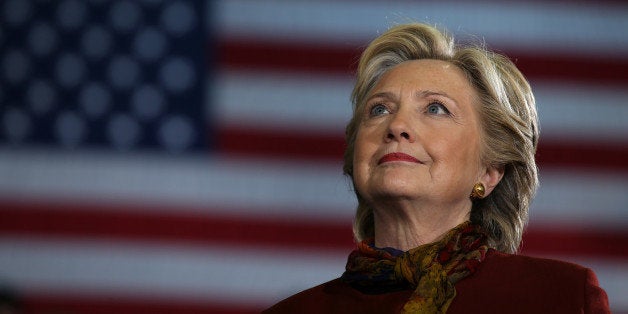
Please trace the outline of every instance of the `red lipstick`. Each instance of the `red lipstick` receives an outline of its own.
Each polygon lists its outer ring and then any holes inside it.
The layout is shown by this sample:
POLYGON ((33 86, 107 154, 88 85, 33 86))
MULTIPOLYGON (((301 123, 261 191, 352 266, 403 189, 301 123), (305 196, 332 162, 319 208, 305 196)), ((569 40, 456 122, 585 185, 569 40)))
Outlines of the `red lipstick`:
POLYGON ((392 153, 384 155, 378 162, 378 164, 387 163, 385 162, 402 161, 418 163, 422 163, 420 161, 414 157, 411 156, 404 153, 396 152, 398 153, 392 153))

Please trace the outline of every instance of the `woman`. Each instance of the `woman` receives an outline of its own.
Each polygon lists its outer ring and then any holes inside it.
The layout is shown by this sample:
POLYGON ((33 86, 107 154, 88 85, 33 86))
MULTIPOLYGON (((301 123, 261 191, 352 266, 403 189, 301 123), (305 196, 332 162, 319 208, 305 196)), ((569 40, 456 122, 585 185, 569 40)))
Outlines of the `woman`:
POLYGON ((359 246, 349 257, 345 272, 341 277, 293 296, 268 309, 270 313, 609 313, 608 300, 591 270, 565 262, 514 255, 519 246, 529 207, 538 183, 534 156, 538 139, 538 123, 534 99, 529 84, 512 62, 505 57, 477 47, 454 46, 453 39, 434 28, 423 24, 409 24, 394 27, 373 41, 361 56, 352 97, 355 111, 346 131, 347 144, 344 171, 352 180, 358 200, 354 231, 359 246))

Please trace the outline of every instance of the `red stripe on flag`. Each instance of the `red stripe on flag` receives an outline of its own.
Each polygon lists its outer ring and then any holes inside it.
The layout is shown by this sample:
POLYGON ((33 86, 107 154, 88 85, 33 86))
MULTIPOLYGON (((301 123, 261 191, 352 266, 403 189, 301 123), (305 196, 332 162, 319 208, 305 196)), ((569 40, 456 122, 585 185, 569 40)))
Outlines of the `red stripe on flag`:
MULTIPOLYGON (((96 238, 166 242, 173 242, 202 245, 211 244, 259 245, 273 247, 313 247, 350 249, 354 246, 350 221, 344 222, 317 221, 312 219, 302 220, 291 218, 269 217, 225 216, 181 213, 182 208, 141 208, 137 206, 124 206, 65 203, 29 203, 0 200, 0 234, 52 235, 65 237, 96 238)), ((186 212, 206 212, 208 211, 191 209, 186 212)))
POLYGON ((624 230, 588 230, 585 228, 568 227, 552 224, 554 225, 536 225, 529 228, 525 231, 522 243, 521 250, 523 254, 544 255, 555 255, 588 256, 599 258, 604 256, 611 257, 625 258, 628 257, 628 233, 624 230))
POLYGON ((352 73, 356 67, 362 49, 349 45, 342 47, 331 46, 318 43, 294 43, 247 40, 236 41, 224 39, 218 42, 217 47, 218 64, 229 68, 260 69, 274 71, 279 71, 313 73, 333 73, 348 74, 352 73))
POLYGON ((289 158, 309 160, 342 160, 345 148, 345 142, 342 136, 305 133, 295 130, 284 131, 278 130, 266 130, 226 127, 215 129, 217 150, 223 153, 230 154, 248 156, 259 156, 275 158, 289 158))
MULTIPOLYGON (((288 158, 314 160, 342 160, 345 147, 344 137, 300 132, 296 130, 287 131, 247 129, 242 127, 233 127, 225 126, 217 130, 216 143, 217 149, 226 154, 280 158, 288 158)), ((576 142, 563 139, 555 139, 549 138, 540 140, 537 155, 537 161, 540 167, 566 167, 586 170, 590 169, 628 172, 628 145, 623 143, 587 142, 576 142)))
MULTIPOLYGON (((315 221, 302 219, 271 220, 265 217, 223 217, 212 215, 193 215, 153 213, 144 210, 139 212, 137 207, 122 208, 115 206, 108 208, 104 205, 67 205, 29 204, 6 201, 0 201, 1 211, 0 234, 25 235, 61 236, 87 238, 102 238, 120 240, 134 240, 183 243, 188 244, 233 244, 246 246, 289 247, 329 249, 350 251, 354 247, 350 222, 315 221)), ((600 257, 609 257, 628 258, 628 234, 624 229, 611 232, 600 230, 586 230, 553 225, 547 228, 532 227, 524 235, 524 252, 559 253, 600 257)), ((181 208, 172 208, 173 213, 181 208)))
MULTIPOLYGON (((360 54, 363 48, 352 45, 337 46, 318 43, 261 41, 257 39, 248 39, 232 40, 223 38, 218 41, 215 51, 217 55, 218 64, 227 68, 240 69, 258 69, 266 71, 279 71, 309 73, 351 74, 355 71, 360 54)), ((533 53, 529 52, 505 49, 500 49, 508 55, 529 79, 542 79, 566 82, 585 82, 589 84, 608 84, 623 85, 628 83, 628 59, 593 56, 569 55, 556 53, 538 52, 533 53)))
POLYGON ((600 141, 577 142, 569 139, 549 138, 545 139, 541 138, 539 144, 536 156, 538 164, 542 167, 563 167, 576 168, 584 170, 606 170, 614 172, 621 171, 625 172, 628 171, 628 143, 615 143, 600 141))
POLYGON ((624 59, 609 57, 569 55, 561 54, 546 54, 538 52, 530 52, 510 51, 506 50, 506 54, 529 80, 538 79, 544 79, 562 82, 583 82, 592 85, 604 85, 609 84, 623 87, 628 81, 628 59, 624 59))

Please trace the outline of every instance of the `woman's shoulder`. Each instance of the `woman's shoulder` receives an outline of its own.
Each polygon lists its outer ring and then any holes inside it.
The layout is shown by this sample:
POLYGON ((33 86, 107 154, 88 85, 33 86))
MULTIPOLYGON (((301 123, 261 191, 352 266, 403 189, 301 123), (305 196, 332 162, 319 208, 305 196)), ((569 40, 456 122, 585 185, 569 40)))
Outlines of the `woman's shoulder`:
POLYGON ((487 255, 484 266, 491 267, 493 271, 501 269, 516 269, 520 271, 524 271, 537 273, 540 272, 544 273, 548 272, 553 273, 564 273, 570 275, 575 275, 579 274, 584 275, 591 270, 575 263, 553 259, 514 254, 505 253, 490 249, 487 255))
POLYGON ((337 297, 338 296, 349 292, 340 279, 335 279, 305 290, 288 297, 262 312, 266 314, 275 313, 308 313, 315 309, 318 311, 327 306, 330 301, 331 296, 337 297))
POLYGON ((574 263, 553 259, 506 253, 490 250, 482 266, 476 275, 470 277, 479 280, 484 280, 496 284, 500 283, 509 284, 515 287, 535 287, 535 290, 552 289, 563 287, 568 288, 572 291, 585 288, 589 286, 599 286, 597 278, 592 270, 583 266, 574 263), (517 282, 516 286, 512 284, 517 282))
POLYGON ((338 278, 298 293, 283 300, 264 311, 265 314, 276 313, 399 313, 401 308, 412 292, 411 290, 404 290, 378 294, 366 294, 358 290, 353 288, 348 284, 338 278))
POLYGON ((584 313, 608 313, 608 302, 606 294, 599 286, 596 276, 590 269, 573 263, 551 259, 504 253, 490 250, 481 266, 475 274, 459 282, 456 286, 458 295, 452 304, 452 313, 458 313, 457 310, 481 307, 493 309, 497 312, 504 311, 511 313, 564 313, 584 311, 584 313))
POLYGON ((323 304, 330 293, 329 290, 342 291, 342 283, 339 279, 335 279, 305 290, 291 296, 279 302, 262 313, 303 313, 317 305, 323 304))

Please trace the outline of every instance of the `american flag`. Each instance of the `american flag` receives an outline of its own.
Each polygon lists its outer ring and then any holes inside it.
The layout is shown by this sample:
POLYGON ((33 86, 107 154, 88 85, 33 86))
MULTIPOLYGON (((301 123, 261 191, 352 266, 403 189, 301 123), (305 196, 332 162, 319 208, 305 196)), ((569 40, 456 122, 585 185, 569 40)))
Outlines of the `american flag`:
POLYGON ((421 20, 447 29, 464 42, 482 43, 511 57, 532 83, 541 117, 541 139, 538 153, 541 187, 531 209, 531 220, 522 245, 522 253, 573 261, 594 269, 615 313, 628 313, 628 122, 628 5, 621 1, 531 1, 435 2, 396 1, 200 1, 2 0, 0 12, 0 293, 15 295, 25 313, 254 313, 296 292, 340 276, 353 245, 351 223, 356 202, 349 181, 341 174, 344 126, 351 116, 349 97, 358 55, 369 41, 395 23, 421 20))

